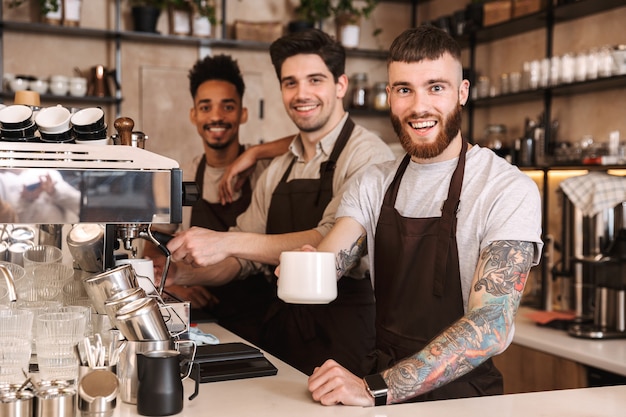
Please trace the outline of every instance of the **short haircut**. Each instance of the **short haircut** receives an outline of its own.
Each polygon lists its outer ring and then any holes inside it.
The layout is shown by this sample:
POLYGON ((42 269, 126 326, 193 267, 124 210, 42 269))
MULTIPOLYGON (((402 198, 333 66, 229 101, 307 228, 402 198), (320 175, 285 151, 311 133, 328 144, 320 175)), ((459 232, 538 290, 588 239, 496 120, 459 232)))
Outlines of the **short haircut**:
POLYGON ((421 61, 425 59, 430 60, 435 60, 440 58, 446 53, 448 53, 461 63, 461 49, 458 43, 446 32, 436 27, 427 24, 423 24, 415 28, 407 29, 396 38, 390 47, 387 61, 387 65, 393 62, 404 62, 409 63, 421 61))
POLYGON ((245 88, 245 84, 237 62, 227 55, 217 55, 213 57, 208 56, 201 60, 198 60, 189 72, 190 92, 194 99, 198 89, 203 82, 211 80, 218 80, 228 82, 234 85, 240 97, 243 98, 245 88))
POLYGON ((279 80, 281 79, 281 71, 282 65, 286 59, 299 54, 314 54, 320 56, 332 74, 336 83, 345 72, 345 59, 346 55, 344 47, 338 42, 322 31, 317 29, 310 29, 283 36, 270 44, 270 54, 272 62, 279 80))

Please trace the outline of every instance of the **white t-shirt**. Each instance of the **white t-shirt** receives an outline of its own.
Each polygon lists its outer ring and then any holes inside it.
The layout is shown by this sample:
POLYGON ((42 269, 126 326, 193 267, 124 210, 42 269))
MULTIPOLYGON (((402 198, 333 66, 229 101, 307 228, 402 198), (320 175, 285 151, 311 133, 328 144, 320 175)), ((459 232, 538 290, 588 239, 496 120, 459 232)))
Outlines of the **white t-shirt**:
MULTIPOLYGON (((514 240, 534 242, 536 246, 534 265, 539 262, 542 245, 541 236, 541 200, 537 185, 526 175, 488 149, 476 145, 468 150, 457 221, 457 242, 464 303, 466 309, 471 283, 480 252, 493 241, 514 240)), ((411 218, 440 217, 442 208, 447 195, 452 174, 457 165, 458 157, 444 162, 428 164, 409 163, 402 179, 395 205, 396 210, 403 216, 411 218)), ((374 262, 374 237, 384 195, 394 176, 403 157, 395 161, 372 166, 356 179, 345 193, 336 217, 352 217, 366 229, 372 281, 375 285, 374 262)))

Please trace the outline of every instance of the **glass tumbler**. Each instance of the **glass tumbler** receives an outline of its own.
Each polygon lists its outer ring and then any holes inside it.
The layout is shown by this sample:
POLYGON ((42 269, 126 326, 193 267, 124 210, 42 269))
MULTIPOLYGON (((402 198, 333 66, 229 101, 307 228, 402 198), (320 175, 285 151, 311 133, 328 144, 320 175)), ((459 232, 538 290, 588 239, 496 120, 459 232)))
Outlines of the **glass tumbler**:
POLYGON ((40 314, 37 318, 36 346, 37 350, 37 362, 43 380, 76 380, 78 376, 78 359, 75 353, 75 346, 84 338, 86 323, 85 314, 66 311, 40 314))
POLYGON ((34 284, 33 288, 34 292, 34 296, 36 300, 57 300, 61 301, 62 295, 62 290, 64 286, 73 279, 74 273, 73 268, 68 265, 57 263, 42 264, 35 267, 31 272, 34 284))
POLYGON ((37 266, 52 263, 60 263, 63 257, 62 250, 56 246, 48 245, 39 245, 30 247, 23 252, 23 262, 26 272, 29 272, 37 266))

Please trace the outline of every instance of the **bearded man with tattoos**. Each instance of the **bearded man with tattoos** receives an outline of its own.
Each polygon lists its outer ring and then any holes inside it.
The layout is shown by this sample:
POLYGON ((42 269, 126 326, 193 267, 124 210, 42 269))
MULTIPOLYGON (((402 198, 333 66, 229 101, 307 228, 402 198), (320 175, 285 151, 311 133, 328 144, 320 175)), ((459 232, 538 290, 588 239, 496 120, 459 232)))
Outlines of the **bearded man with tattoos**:
POLYGON ((368 250, 376 299, 376 368, 362 380, 331 359, 313 371, 308 383, 313 399, 325 405, 339 404, 364 406, 502 394, 502 377, 490 358, 504 351, 513 339, 514 321, 530 268, 538 263, 543 245, 541 239, 541 202, 537 187, 531 179, 488 149, 469 144, 461 135, 461 111, 469 96, 469 82, 463 79, 460 47, 448 34, 434 27, 423 26, 403 32, 391 45, 388 61, 388 91, 392 123, 407 154, 394 162, 379 164, 365 171, 344 194, 334 227, 316 249, 336 253, 338 277, 368 250))

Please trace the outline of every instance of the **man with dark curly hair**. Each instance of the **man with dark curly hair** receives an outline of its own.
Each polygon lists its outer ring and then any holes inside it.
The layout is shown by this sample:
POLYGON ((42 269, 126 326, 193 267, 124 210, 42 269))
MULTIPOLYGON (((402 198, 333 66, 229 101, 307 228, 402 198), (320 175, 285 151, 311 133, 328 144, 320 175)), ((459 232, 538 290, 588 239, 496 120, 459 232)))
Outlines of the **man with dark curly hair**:
MULTIPOLYGON (((217 55, 198 60, 189 72, 189 83, 193 104, 189 115, 191 123, 195 125, 202 142, 204 153, 193 160, 196 167, 195 181, 199 188, 201 197, 192 207, 190 225, 224 232, 235 223, 237 216, 246 210, 251 200, 252 190, 260 174, 268 166, 269 158, 287 151, 288 141, 267 142, 261 149, 268 152, 258 158, 268 158, 251 167, 240 188, 229 201, 224 201, 219 197, 218 184, 228 166, 243 152, 245 147, 239 142, 239 126, 247 121, 248 111, 243 105, 245 83, 237 62, 231 56, 217 55)), ((256 329, 259 309, 267 303, 262 300, 272 292, 266 279, 261 275, 210 289, 199 285, 188 286, 168 285, 166 291, 192 303, 192 320, 215 318, 221 325, 253 342, 255 333, 247 330, 250 326, 256 329)))

